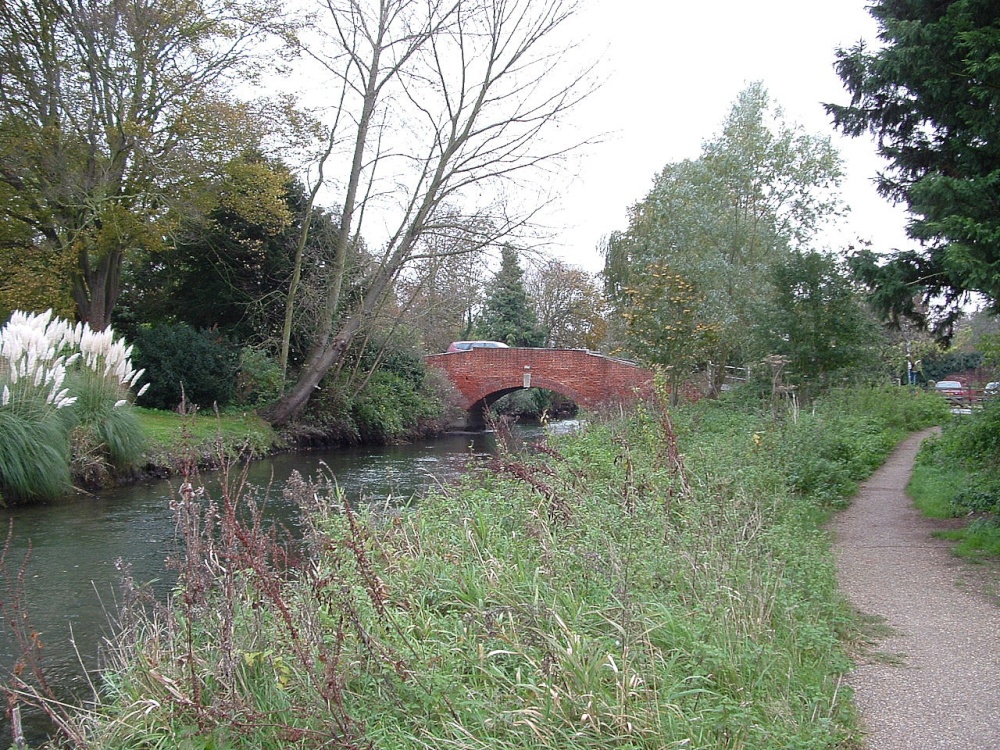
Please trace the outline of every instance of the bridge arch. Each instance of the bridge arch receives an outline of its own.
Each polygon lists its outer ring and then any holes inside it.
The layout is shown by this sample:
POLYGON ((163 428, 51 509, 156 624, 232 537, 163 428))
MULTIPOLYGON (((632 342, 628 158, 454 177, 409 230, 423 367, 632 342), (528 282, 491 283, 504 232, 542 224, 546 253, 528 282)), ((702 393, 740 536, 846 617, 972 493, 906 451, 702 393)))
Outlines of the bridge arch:
POLYGON ((628 401, 643 393, 648 393, 652 384, 652 372, 629 362, 582 349, 546 349, 524 348, 493 349, 477 348, 468 351, 430 355, 425 358, 427 366, 441 369, 458 390, 462 406, 474 421, 481 419, 482 411, 505 394, 524 388, 542 388, 557 392, 571 399, 582 408, 594 408, 603 404, 628 401))

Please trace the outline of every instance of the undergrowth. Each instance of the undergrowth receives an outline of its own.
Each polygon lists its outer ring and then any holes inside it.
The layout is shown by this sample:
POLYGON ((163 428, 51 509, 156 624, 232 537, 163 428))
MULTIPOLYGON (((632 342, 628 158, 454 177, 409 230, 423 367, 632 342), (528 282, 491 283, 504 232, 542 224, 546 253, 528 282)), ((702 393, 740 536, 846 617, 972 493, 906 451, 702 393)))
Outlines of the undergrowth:
MULTIPOLYGON (((770 413, 712 401, 674 410, 656 404, 518 452, 499 424, 500 450, 491 468, 404 509, 349 507, 327 480, 294 478, 285 491, 301 503, 309 526, 302 548, 290 547, 262 526, 246 489, 234 481, 220 498, 204 498, 194 476, 183 486, 175 507, 187 550, 177 562, 181 582, 169 605, 148 613, 126 608, 94 705, 60 715, 70 746, 107 748, 632 748, 839 748, 856 736, 851 705, 841 678, 850 665, 843 645, 858 625, 838 590, 823 519, 867 469, 879 463, 905 428, 922 426, 905 391, 851 394, 775 420, 770 413)), ((40 699, 27 680, 13 684, 19 699, 40 699)))
POLYGON ((918 508, 928 516, 936 518, 965 518, 969 521, 964 527, 943 532, 941 536, 957 541, 954 551, 958 555, 975 559, 1000 557, 1000 402, 991 399, 980 411, 954 418, 945 425, 940 435, 926 441, 917 456, 915 469, 908 490, 918 508))

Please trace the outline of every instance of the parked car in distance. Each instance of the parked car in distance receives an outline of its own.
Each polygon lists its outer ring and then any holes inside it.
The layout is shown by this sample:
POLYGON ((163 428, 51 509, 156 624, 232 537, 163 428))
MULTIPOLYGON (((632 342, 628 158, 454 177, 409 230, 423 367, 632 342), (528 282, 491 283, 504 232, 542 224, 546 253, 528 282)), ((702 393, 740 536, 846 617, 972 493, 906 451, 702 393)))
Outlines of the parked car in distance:
POLYGON ((465 351, 469 351, 476 348, 509 348, 506 344, 497 341, 479 340, 473 340, 469 341, 455 341, 450 344, 445 352, 450 353, 465 351))
POLYGON ((992 397, 1000 395, 1000 381, 992 381, 988 382, 984 388, 984 396, 988 397, 992 397))
POLYGON ((935 391, 945 396, 958 397, 966 395, 966 391, 961 382, 952 380, 942 380, 935 383, 935 391))
POLYGON ((981 400, 978 390, 971 389, 963 385, 960 381, 946 380, 935 383, 935 391, 943 396, 954 405, 968 407, 981 400))

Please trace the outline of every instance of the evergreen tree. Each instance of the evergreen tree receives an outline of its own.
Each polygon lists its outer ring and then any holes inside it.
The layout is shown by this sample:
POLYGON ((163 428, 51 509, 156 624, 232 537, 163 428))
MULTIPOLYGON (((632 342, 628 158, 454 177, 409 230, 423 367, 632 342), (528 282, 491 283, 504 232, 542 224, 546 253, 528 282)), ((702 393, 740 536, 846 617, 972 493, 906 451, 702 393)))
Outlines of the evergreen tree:
POLYGON ((511 346, 543 346, 545 335, 539 328, 537 318, 529 303, 516 250, 506 245, 502 250, 501 266, 486 297, 485 305, 476 327, 478 338, 501 341, 511 346))
POLYGON ((997 117, 1000 97, 1000 6, 993 0, 960 0, 936 2, 921 0, 878 0, 869 10, 879 23, 881 45, 874 50, 863 42, 838 53, 837 71, 851 95, 849 106, 826 105, 839 129, 855 137, 870 131, 877 139, 879 153, 889 161, 889 169, 879 176, 879 191, 888 198, 908 204, 912 219, 907 232, 922 244, 919 250, 897 251, 889 262, 868 250, 855 257, 855 270, 875 291, 874 300, 883 312, 898 320, 900 315, 927 323, 927 307, 919 301, 945 300, 935 308, 938 332, 945 334, 961 313, 960 304, 967 292, 978 292, 988 297, 995 309, 1000 305, 1000 121, 997 117))

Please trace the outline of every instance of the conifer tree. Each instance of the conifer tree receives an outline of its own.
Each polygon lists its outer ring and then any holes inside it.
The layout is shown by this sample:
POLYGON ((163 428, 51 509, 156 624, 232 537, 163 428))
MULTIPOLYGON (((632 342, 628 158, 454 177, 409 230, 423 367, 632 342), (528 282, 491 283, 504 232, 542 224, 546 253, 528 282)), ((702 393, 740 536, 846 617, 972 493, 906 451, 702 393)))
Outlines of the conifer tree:
POLYGON ((501 266, 487 295, 484 307, 477 326, 477 332, 480 338, 500 341, 511 346, 541 346, 544 342, 544 334, 539 328, 537 318, 529 303, 517 252, 513 247, 505 246, 502 250, 501 266))
POLYGON ((982 293, 997 309, 1000 295, 1000 120, 997 116, 1000 100, 1000 6, 993 0, 957 0, 942 2, 918 2, 914 0, 881 0, 872 4, 869 11, 879 23, 881 46, 874 48, 863 42, 838 53, 837 70, 852 98, 849 106, 826 105, 840 130, 851 136, 872 133, 889 168, 879 176, 878 188, 885 197, 907 204, 912 218, 907 233, 921 244, 917 249, 898 250, 887 263, 882 247, 855 256, 855 271, 874 289, 874 302, 888 315, 898 320, 900 315, 928 323, 926 301, 945 300, 937 306, 936 327, 944 335, 961 313, 960 303, 968 292, 982 293))

